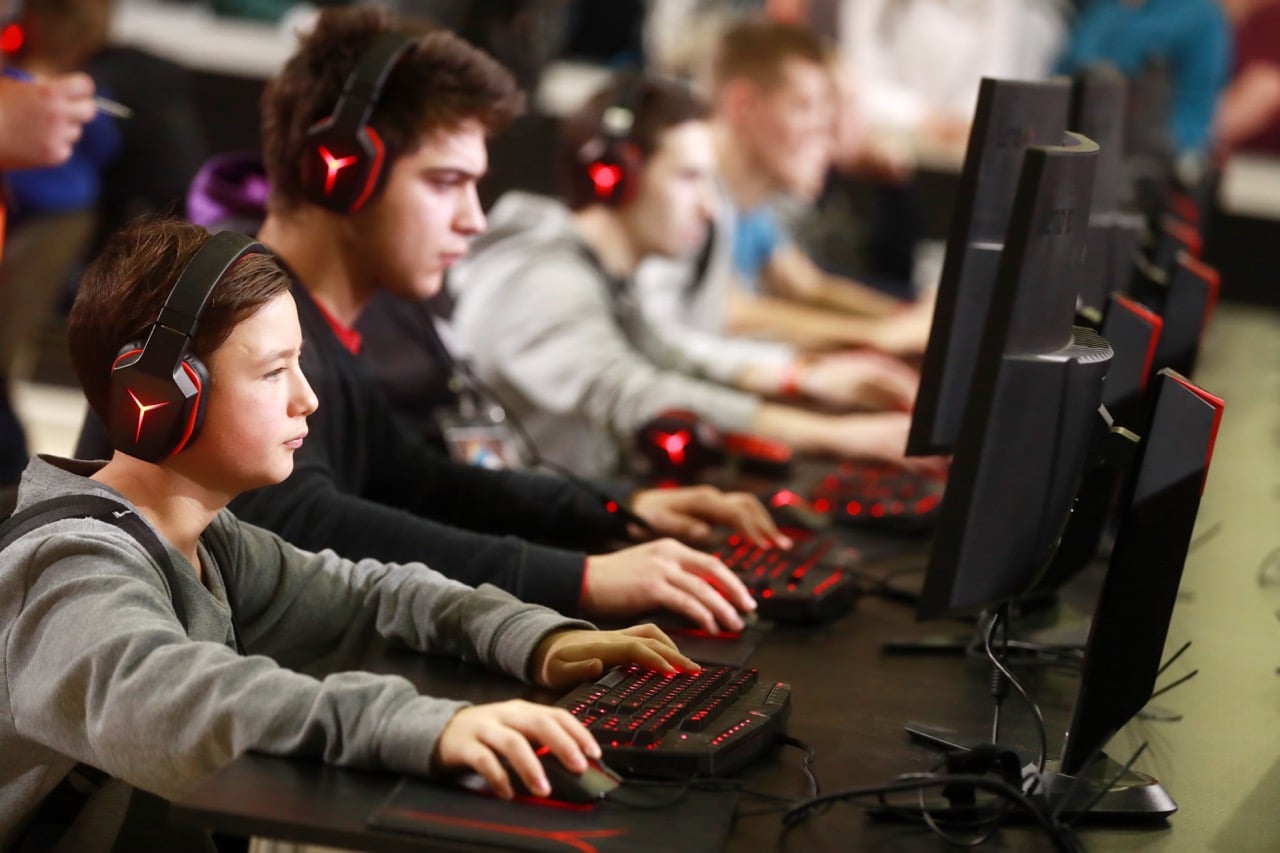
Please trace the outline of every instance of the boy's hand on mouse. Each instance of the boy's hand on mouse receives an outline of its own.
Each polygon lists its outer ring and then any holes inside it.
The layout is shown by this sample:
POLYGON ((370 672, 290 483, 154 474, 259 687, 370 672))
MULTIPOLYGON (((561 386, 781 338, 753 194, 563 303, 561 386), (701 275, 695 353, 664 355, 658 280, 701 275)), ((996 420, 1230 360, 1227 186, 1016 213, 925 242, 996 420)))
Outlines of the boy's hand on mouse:
POLYGON ((696 542, 706 542, 715 526, 729 527, 766 548, 775 544, 785 548, 791 547, 791 540, 780 531, 766 509, 755 496, 742 492, 724 492, 711 486, 703 485, 668 489, 650 489, 637 492, 632 499, 631 510, 649 524, 659 534, 696 542))
POLYGON ((581 611, 588 616, 622 618, 661 609, 680 614, 712 634, 717 634, 722 627, 737 631, 744 627, 739 611, 752 612, 757 606, 743 582, 718 559, 670 539, 662 539, 607 554, 588 557, 580 603, 581 611))
POLYGON ((642 624, 615 631, 571 630, 550 634, 540 642, 533 655, 531 666, 535 682, 548 688, 563 689, 600 677, 605 670, 614 666, 633 663, 660 671, 698 671, 700 666, 679 652, 672 640, 654 624, 642 624))
POLYGON ((518 700, 467 707, 457 712, 445 727, 437 741, 432 767, 437 771, 456 771, 469 768, 480 774, 495 794, 503 800, 511 800, 515 792, 503 760, 519 776, 529 790, 540 796, 548 796, 551 792, 545 773, 531 743, 545 745, 569 770, 580 773, 587 769, 587 757, 600 758, 600 747, 587 730, 567 710, 518 700))

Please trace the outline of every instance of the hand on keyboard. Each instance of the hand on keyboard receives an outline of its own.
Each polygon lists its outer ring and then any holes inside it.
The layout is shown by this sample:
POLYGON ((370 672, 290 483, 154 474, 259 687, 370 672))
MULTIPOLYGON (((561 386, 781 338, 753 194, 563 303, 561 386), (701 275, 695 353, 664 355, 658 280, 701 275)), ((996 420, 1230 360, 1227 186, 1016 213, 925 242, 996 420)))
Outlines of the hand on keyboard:
POLYGON ((914 403, 920 380, 919 373, 898 359, 879 353, 865 350, 830 354, 815 357, 800 374, 799 389, 809 398, 846 409, 855 407, 876 410, 909 411, 914 403))
POLYGON ((744 492, 727 493, 711 486, 703 485, 668 489, 653 489, 637 492, 630 508, 660 534, 698 543, 706 543, 715 526, 727 527, 762 545, 776 544, 790 548, 790 540, 780 532, 766 509, 755 496, 744 492))
POLYGON ((657 626, 647 623, 615 631, 573 630, 554 633, 543 639, 534 653, 531 668, 537 684, 554 689, 565 689, 599 677, 608 668, 623 664, 634 664, 662 672, 697 671, 700 666, 679 652, 672 640, 657 626))
POLYGON ((713 635, 722 627, 737 631, 744 627, 738 611, 752 611, 756 605, 744 584, 717 559, 670 539, 663 539, 608 554, 589 557, 580 606, 586 615, 615 619, 633 616, 659 609, 671 611, 691 619, 713 635))

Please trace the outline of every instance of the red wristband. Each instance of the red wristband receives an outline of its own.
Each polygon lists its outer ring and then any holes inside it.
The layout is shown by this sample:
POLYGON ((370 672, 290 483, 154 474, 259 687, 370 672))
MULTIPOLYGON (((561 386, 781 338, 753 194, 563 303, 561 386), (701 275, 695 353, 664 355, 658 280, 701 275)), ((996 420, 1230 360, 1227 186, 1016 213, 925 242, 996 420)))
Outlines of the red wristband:
POLYGON ((800 359, 794 359, 783 366, 782 373, 779 383, 779 393, 781 397, 794 399, 802 396, 800 383, 802 364, 800 359))

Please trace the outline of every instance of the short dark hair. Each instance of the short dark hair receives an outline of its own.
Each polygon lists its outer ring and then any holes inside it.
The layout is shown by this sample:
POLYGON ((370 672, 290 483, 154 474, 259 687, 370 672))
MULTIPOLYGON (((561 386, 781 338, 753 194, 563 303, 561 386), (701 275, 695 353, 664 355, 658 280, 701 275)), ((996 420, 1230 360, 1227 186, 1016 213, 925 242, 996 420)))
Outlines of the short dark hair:
MULTIPOLYGON (((401 57, 390 73, 369 121, 385 144, 388 168, 398 157, 416 148, 422 139, 435 131, 453 129, 468 120, 478 120, 490 134, 500 132, 524 110, 524 98, 510 73, 489 56, 447 30, 415 28, 416 46, 401 57)), ((373 5, 323 9, 312 32, 265 89, 261 101, 262 145, 266 170, 272 186, 271 206, 290 210, 304 200, 300 170, 308 129, 332 113, 347 78, 378 36, 388 32, 407 31, 389 10, 373 5)))
MULTIPOLYGON (((72 364, 92 410, 106 422, 112 367, 124 345, 143 341, 182 271, 212 236, 204 229, 179 219, 147 216, 134 221, 112 236, 102 251, 85 272, 68 319, 67 337, 72 364)), ((254 254, 244 257, 218 283, 201 315, 188 351, 206 362, 239 324, 290 287, 290 279, 272 254, 254 254)))
POLYGON ((712 83, 714 91, 718 93, 727 82, 737 79, 747 79, 763 89, 771 89, 782 81, 785 65, 791 60, 827 67, 832 61, 832 51, 829 43, 810 29, 797 25, 782 23, 767 18, 749 17, 734 24, 722 34, 717 47, 712 67, 712 83))
POLYGON ((683 84, 672 80, 650 77, 637 78, 633 75, 620 75, 615 77, 566 120, 562 126, 558 157, 562 197, 571 210, 579 210, 596 201, 595 190, 587 171, 584 152, 593 140, 601 136, 605 111, 628 99, 633 112, 633 123, 624 140, 639 153, 642 160, 652 155, 660 145, 662 135, 668 130, 686 122, 706 119, 709 114, 708 105, 683 84))

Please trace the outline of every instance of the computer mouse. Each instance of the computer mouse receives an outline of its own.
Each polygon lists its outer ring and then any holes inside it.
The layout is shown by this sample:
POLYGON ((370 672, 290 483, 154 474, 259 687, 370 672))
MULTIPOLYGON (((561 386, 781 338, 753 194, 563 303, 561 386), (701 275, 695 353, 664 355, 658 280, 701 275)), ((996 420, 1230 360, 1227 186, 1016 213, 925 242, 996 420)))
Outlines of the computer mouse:
MULTIPOLYGON (((622 777, 598 759, 587 758, 588 768, 580 773, 570 770, 545 746, 536 751, 551 789, 550 795, 544 798, 530 790, 505 758, 499 758, 518 797, 584 804, 599 802, 622 784, 622 777)), ((468 773, 459 778, 459 784, 470 790, 491 795, 492 791, 482 777, 475 773, 468 773)))
MULTIPOLYGON (((550 751, 544 748, 539 750, 539 757, 551 788, 549 799, 578 803, 589 803, 601 800, 622 784, 622 777, 598 759, 587 758, 587 769, 579 773, 568 768, 550 751)), ((516 777, 517 788, 523 788, 523 783, 516 777)))
POLYGON ((830 528, 832 524, 830 516, 817 509, 813 504, 791 489, 783 488, 769 496, 766 502, 767 509, 777 525, 785 531, 789 529, 810 532, 821 532, 830 528))

